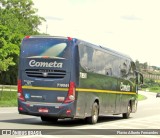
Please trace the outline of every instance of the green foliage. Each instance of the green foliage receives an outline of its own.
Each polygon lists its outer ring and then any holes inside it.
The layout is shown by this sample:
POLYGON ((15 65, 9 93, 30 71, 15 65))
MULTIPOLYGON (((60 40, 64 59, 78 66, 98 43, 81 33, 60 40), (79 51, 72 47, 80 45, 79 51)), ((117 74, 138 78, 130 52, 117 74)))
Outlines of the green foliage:
POLYGON ((2 91, 4 92, 0 92, 0 107, 12 107, 10 106, 14 107, 12 106, 17 106, 17 92, 13 91, 2 91))
POLYGON ((45 20, 45 19, 36 15, 37 9, 33 8, 33 4, 32 0, 0 0, 0 4, 1 2, 3 6, 3 8, 1 8, 1 13, 0 13, 2 20, 1 18, 1 23, 6 26, 7 25, 12 32, 18 32, 19 34, 28 35, 33 34, 37 34, 38 32, 38 27, 41 23, 41 22, 45 20))
POLYGON ((149 87, 160 87, 160 83, 155 81, 154 79, 145 78, 144 80, 144 84, 148 86, 149 87))
POLYGON ((148 88, 150 90, 148 91, 155 92, 160 92, 160 82, 158 81, 156 81, 152 79, 145 78, 144 81, 144 85, 143 83, 142 88, 146 88, 144 89, 148 88))
POLYGON ((160 94, 160 87, 151 87, 150 89, 149 87, 149 91, 154 92, 159 92, 160 94))
POLYGON ((26 35, 30 35, 39 34, 38 30, 38 26, 40 25, 42 21, 45 21, 45 19, 36 15, 37 9, 33 8, 33 4, 34 5, 32 0, 0 0, 0 84, 16 84, 17 76, 18 60, 20 45, 22 38, 26 35))
POLYGON ((148 63, 147 62, 143 63, 140 63, 137 59, 135 62, 137 70, 141 72, 147 71, 148 67, 148 63))
POLYGON ((146 99, 148 98, 143 95, 139 94, 138 95, 138 101, 141 101, 146 99))
POLYGON ((17 57, 18 53, 18 49, 19 50, 18 46, 14 44, 11 42, 12 38, 12 36, 7 28, 1 25, 0 26, 0 71, 7 71, 8 67, 11 66, 15 65, 15 64, 13 60, 13 56, 16 55, 17 57))

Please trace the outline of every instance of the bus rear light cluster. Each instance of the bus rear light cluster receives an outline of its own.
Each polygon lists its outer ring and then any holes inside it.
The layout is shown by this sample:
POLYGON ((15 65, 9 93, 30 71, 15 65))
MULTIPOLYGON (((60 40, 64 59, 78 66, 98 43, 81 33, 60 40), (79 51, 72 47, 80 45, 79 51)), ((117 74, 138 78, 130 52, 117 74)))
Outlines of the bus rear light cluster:
POLYGON ((74 101, 75 99, 75 83, 74 82, 70 82, 69 85, 68 95, 67 96, 64 102, 65 103, 69 103, 74 101))
POLYGON ((72 41, 72 38, 71 37, 67 37, 68 39, 68 41, 72 41))
POLYGON ((66 112, 66 115, 70 115, 72 111, 68 109, 66 112))
POLYGON ((25 36, 26 39, 29 39, 31 37, 29 36, 25 36))
POLYGON ((19 107, 19 109, 18 107, 19 111, 23 111, 24 110, 23 107, 19 107))
POLYGON ((22 81, 20 80, 18 80, 18 99, 22 101, 25 101, 25 99, 22 92, 22 81))

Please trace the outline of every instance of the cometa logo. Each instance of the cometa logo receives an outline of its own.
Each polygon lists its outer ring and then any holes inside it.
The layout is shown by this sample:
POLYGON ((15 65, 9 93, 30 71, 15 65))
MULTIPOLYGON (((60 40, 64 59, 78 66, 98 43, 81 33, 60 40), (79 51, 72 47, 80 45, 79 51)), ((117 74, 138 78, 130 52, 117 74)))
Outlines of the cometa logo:
POLYGON ((34 67, 51 67, 62 68, 63 64, 64 63, 57 63, 56 61, 52 62, 36 62, 35 60, 32 60, 29 62, 29 66, 34 67))

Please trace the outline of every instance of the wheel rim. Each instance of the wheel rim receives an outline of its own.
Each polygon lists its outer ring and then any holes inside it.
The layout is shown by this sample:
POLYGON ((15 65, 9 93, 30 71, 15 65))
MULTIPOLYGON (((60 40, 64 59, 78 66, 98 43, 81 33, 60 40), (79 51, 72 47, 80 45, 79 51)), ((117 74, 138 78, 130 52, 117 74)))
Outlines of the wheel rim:
POLYGON ((129 104, 128 106, 128 116, 130 116, 131 110, 131 108, 129 104))
POLYGON ((98 109, 97 105, 94 109, 93 114, 93 120, 96 121, 97 121, 98 117, 98 109))

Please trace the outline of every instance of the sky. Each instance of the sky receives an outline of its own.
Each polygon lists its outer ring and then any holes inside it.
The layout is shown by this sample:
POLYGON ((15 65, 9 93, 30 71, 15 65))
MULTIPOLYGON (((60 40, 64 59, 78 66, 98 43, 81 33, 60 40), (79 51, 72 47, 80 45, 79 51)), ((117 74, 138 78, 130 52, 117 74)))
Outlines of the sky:
POLYGON ((75 37, 89 42, 95 44, 101 45, 125 54, 129 55, 134 61, 138 60, 142 63, 147 62, 151 66, 156 66, 160 67, 160 0, 33 0, 34 4, 34 7, 38 9, 37 15, 45 18, 46 20, 39 28, 41 33, 47 33, 51 35, 60 36, 66 36, 75 37))

